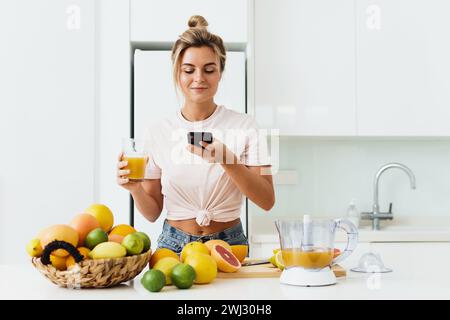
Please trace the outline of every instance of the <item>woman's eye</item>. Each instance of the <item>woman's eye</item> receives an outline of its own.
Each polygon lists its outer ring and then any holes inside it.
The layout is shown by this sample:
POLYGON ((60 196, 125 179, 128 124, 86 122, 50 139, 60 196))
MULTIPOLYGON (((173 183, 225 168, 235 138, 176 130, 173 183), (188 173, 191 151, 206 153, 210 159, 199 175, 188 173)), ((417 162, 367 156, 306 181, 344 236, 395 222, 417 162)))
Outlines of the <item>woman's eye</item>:
POLYGON ((189 74, 193 73, 193 70, 189 69, 186 69, 183 71, 189 74))
POLYGON ((205 70, 206 73, 212 73, 216 70, 213 69, 211 70, 205 70))

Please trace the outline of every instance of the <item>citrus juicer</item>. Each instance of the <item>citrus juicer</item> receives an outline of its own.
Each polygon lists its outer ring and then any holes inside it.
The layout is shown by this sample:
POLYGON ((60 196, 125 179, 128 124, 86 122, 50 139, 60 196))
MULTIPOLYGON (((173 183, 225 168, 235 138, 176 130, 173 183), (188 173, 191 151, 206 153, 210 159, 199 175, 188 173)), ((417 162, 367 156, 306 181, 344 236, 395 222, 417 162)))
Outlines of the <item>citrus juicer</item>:
POLYGON ((280 283, 299 286, 323 286, 335 284, 337 280, 330 267, 340 262, 349 256, 356 247, 358 239, 358 231, 355 225, 350 221, 346 219, 311 219, 309 215, 305 215, 302 220, 276 220, 275 224, 278 231, 283 261, 285 268, 280 277, 280 283), (334 258, 334 245, 335 231, 342 228, 347 234, 347 242, 345 250, 338 256, 334 258))

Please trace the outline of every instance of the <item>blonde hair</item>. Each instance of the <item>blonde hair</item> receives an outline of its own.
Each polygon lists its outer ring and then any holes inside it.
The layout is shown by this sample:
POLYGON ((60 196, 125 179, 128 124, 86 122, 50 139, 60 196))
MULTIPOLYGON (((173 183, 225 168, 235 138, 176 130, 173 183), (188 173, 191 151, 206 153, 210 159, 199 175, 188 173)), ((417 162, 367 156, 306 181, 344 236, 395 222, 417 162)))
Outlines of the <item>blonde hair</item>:
POLYGON ((201 47, 206 46, 212 48, 219 59, 221 73, 224 72, 226 59, 226 50, 221 37, 209 32, 207 29, 208 23, 205 18, 199 15, 190 16, 188 23, 189 29, 179 36, 179 38, 175 43, 172 49, 172 56, 171 54, 173 73, 173 77, 175 88, 178 88, 178 80, 180 69, 181 59, 186 49, 193 47, 201 47))

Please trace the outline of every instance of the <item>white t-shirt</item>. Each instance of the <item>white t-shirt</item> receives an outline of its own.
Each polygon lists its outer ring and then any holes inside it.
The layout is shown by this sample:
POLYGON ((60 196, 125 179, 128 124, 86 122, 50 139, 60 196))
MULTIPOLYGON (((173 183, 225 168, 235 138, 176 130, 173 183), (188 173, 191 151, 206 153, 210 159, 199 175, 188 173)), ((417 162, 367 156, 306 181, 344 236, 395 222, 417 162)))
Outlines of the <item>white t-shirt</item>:
POLYGON ((173 220, 182 220, 195 218, 199 226, 208 226, 211 220, 225 222, 239 218, 243 195, 218 163, 210 163, 185 149, 188 144, 187 134, 191 131, 198 132, 211 132, 214 137, 226 145, 245 166, 261 166, 270 165, 267 148, 267 135, 264 130, 258 130, 256 122, 252 116, 234 111, 218 105, 212 115, 205 120, 193 122, 186 120, 179 109, 175 115, 162 121, 154 126, 147 128, 144 138, 147 143, 147 150, 150 159, 146 168, 145 179, 161 179, 162 191, 168 219, 173 220))

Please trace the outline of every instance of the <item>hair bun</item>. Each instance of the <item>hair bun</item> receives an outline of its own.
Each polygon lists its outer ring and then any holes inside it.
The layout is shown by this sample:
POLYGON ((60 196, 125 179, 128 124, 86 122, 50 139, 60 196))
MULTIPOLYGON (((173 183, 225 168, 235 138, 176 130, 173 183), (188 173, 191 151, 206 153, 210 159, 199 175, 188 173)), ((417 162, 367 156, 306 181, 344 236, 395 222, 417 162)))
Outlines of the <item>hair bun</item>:
POLYGON ((208 25, 208 23, 204 17, 199 15, 193 15, 195 16, 191 16, 188 22, 188 26, 191 28, 206 28, 208 25))

